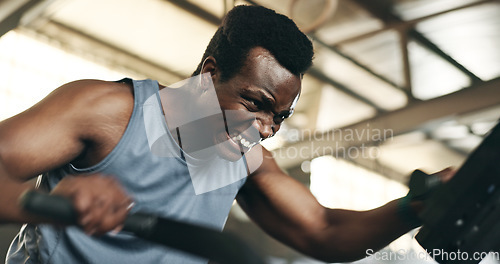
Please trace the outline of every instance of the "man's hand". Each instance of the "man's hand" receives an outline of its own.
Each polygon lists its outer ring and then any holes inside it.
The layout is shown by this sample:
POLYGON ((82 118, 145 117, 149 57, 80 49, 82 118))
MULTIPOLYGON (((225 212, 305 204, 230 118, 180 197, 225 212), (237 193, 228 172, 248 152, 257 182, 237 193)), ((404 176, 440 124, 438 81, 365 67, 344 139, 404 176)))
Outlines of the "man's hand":
POLYGON ((421 220, 418 215, 424 208, 425 202, 432 193, 442 184, 448 182, 455 174, 457 171, 449 167, 433 174, 427 174, 419 170, 415 170, 412 174, 408 185, 410 189, 407 195, 398 200, 398 214, 402 219, 413 227, 413 228, 421 225, 421 220))
POLYGON ((72 201, 78 218, 78 223, 83 229, 87 233, 91 235, 102 235, 111 230, 118 231, 120 230, 133 202, 123 189, 119 182, 112 177, 98 174, 78 176, 68 176, 62 179, 56 187, 52 190, 51 194, 68 197, 72 201))

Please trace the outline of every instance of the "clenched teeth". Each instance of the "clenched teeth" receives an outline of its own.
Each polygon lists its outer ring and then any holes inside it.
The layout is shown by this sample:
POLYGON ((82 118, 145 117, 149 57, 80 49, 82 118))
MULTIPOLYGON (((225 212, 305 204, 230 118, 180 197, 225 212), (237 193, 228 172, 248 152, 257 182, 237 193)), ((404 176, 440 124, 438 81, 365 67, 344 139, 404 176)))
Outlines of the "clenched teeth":
POLYGON ((253 143, 248 140, 247 140, 240 135, 232 137, 232 139, 233 141, 238 142, 243 146, 249 149, 256 145, 258 143, 254 142, 253 143))

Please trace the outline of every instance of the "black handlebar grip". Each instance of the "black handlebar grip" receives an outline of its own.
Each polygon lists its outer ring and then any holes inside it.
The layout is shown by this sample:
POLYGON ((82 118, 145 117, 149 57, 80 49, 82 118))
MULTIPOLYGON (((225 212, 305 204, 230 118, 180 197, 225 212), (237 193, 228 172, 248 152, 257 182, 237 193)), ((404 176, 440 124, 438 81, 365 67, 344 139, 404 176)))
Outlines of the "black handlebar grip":
POLYGON ((21 208, 31 213, 46 217, 64 224, 76 224, 77 220, 77 214, 71 202, 68 198, 60 196, 54 195, 50 195, 43 193, 35 191, 27 191, 21 196, 20 201, 21 208))
MULTIPOLYGON (((163 218, 150 214, 138 212, 138 213, 128 215, 124 223, 123 231, 127 231, 132 233, 138 237, 202 257, 214 260, 218 263, 225 264, 232 264, 236 263, 247 264, 265 264, 261 257, 245 245, 242 241, 228 234, 224 234, 219 231, 178 221, 171 219, 163 218)), ((28 212, 32 213, 58 221, 65 224, 77 224, 77 214, 70 200, 62 196, 51 195, 35 191, 28 191, 22 195, 20 201, 21 207, 28 212)))
POLYGON ((158 217, 150 214, 138 213, 134 213, 136 214, 131 214, 127 216, 124 223, 123 230, 126 231, 131 232, 140 237, 145 238, 150 238, 153 234, 158 221, 158 217))
POLYGON ((420 170, 415 170, 412 174, 410 178, 409 185, 411 195, 412 193, 412 198, 418 200, 422 200, 427 198, 433 190, 442 184, 441 180, 440 180, 439 176, 435 175, 429 175, 420 170))

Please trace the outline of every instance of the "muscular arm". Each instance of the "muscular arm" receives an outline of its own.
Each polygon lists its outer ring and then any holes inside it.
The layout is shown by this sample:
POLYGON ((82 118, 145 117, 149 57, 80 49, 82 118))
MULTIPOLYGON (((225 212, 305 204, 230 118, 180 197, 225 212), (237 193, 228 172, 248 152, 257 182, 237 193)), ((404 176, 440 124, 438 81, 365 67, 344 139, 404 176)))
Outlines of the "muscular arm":
MULTIPOLYGON (((34 187, 24 184, 24 182, 42 173, 60 166, 74 160, 88 150, 100 135, 104 122, 109 121, 105 119, 103 113, 108 113, 112 118, 117 111, 110 111, 108 104, 121 109, 125 104, 125 97, 119 93, 113 91, 118 89, 110 83, 92 80, 85 80, 67 84, 57 89, 43 100, 29 109, 20 114, 0 122, 0 222, 39 222, 40 220, 21 211, 18 205, 18 198, 24 191, 34 187)), ((72 197, 76 206, 89 206, 81 203, 89 203, 75 198, 79 195, 73 185, 67 182, 74 179, 68 179, 58 192, 72 197)), ((88 181, 103 181, 97 177, 89 177, 88 181)))
POLYGON ((378 250, 405 233, 412 228, 400 220, 396 212, 396 202, 392 201, 381 207, 367 211, 355 211, 336 209, 329 209, 321 206, 306 187, 281 171, 268 151, 264 150, 264 163, 248 180, 237 196, 237 201, 251 218, 269 234, 286 244, 308 255, 328 262, 351 261, 366 256, 366 249, 378 250))

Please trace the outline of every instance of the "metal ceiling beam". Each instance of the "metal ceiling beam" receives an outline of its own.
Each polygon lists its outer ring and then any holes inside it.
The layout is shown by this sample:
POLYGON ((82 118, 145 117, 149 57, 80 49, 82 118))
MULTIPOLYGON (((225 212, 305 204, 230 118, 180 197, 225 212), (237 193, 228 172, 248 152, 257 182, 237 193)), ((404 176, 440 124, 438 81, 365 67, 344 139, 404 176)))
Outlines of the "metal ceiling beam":
POLYGON ((308 34, 315 42, 323 46, 329 50, 339 55, 345 59, 353 63, 360 68, 371 75, 384 82, 392 87, 397 89, 405 93, 407 97, 412 97, 412 96, 408 91, 407 89, 398 85, 394 82, 382 75, 377 73, 367 66, 363 64, 351 56, 345 53, 338 48, 339 47, 329 45, 324 42, 320 39, 311 34, 308 34))
POLYGON ((396 22, 386 23, 383 28, 372 31, 359 35, 338 41, 329 45, 339 46, 358 41, 367 38, 371 37, 389 30, 404 31, 415 26, 417 24, 426 20, 442 15, 456 11, 484 4, 499 1, 497 0, 483 0, 481 1, 474 2, 453 8, 410 20, 405 20, 400 22, 396 22))
POLYGON ((464 66, 458 62, 452 57, 442 50, 435 44, 422 34, 413 28, 408 31, 409 36, 422 45, 430 50, 449 63, 454 66, 470 78, 473 83, 482 82, 482 80, 476 75, 470 71, 464 66))
POLYGON ((184 10, 185 10, 194 15, 202 19, 211 24, 219 26, 222 21, 222 19, 213 14, 197 5, 185 0, 166 0, 169 2, 184 10))
MULTIPOLYGON (((463 73, 469 77, 473 83, 478 82, 482 82, 482 80, 477 76, 441 49, 421 33, 414 29, 408 29, 408 35, 416 41, 458 69, 463 73)), ((362 7, 374 16, 384 22, 385 24, 400 23, 404 22, 401 18, 390 12, 391 9, 389 5, 390 3, 389 1, 359 0, 354 0, 358 5, 362 7)))
POLYGON ((415 100, 414 96, 412 94, 412 86, 411 67, 409 57, 409 52, 407 42, 408 44, 408 36, 406 31, 399 31, 398 34, 399 39, 398 41, 401 54, 403 69, 404 86, 408 94, 412 95, 407 97, 411 99, 411 100, 415 100))
POLYGON ((341 91, 355 99, 374 108, 380 113, 387 112, 374 103, 369 99, 359 94, 348 88, 344 85, 338 82, 327 76, 321 71, 316 68, 312 67, 312 68, 308 70, 307 74, 309 74, 313 77, 336 88, 341 91))
POLYGON ((2 11, 0 15, 0 37, 9 31, 17 27, 21 19, 25 13, 43 1, 44 0, 40 0, 20 1, 11 0, 9 1, 0 1, 0 7, 2 11))
POLYGON ((500 78, 472 86, 444 96, 425 101, 416 101, 404 108, 383 114, 375 117, 346 127, 315 135, 298 142, 273 151, 273 155, 280 166, 284 168, 296 166, 302 162, 319 156, 328 155, 340 155, 339 151, 355 147, 363 146, 367 147, 373 145, 373 138, 367 138, 367 133, 372 132, 372 135, 378 131, 389 132, 394 136, 400 135, 417 129, 427 123, 491 107, 500 105, 500 78), (354 133, 354 140, 345 140, 346 133, 354 133), (362 137, 357 138, 356 134, 360 135, 364 133, 362 137))
POLYGON ((108 63, 109 67, 117 67, 121 65, 126 65, 129 69, 149 78, 155 79, 164 84, 170 84, 184 79, 188 77, 178 73, 170 69, 152 62, 144 59, 139 56, 124 50, 65 25, 54 21, 48 20, 41 23, 33 23, 26 29, 45 36, 60 43, 65 48, 80 53, 83 51, 99 58, 108 63))
POLYGON ((403 174, 386 165, 382 164, 379 160, 376 159, 359 157, 355 159, 349 159, 349 161, 356 165, 377 173, 387 178, 401 183, 404 185, 408 185, 408 174, 403 174))

